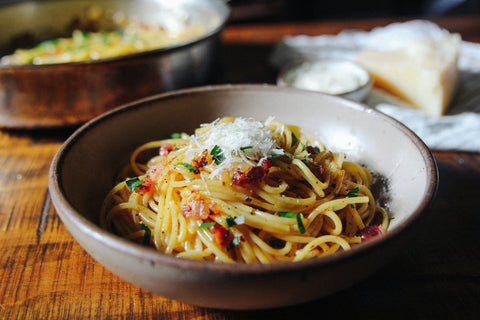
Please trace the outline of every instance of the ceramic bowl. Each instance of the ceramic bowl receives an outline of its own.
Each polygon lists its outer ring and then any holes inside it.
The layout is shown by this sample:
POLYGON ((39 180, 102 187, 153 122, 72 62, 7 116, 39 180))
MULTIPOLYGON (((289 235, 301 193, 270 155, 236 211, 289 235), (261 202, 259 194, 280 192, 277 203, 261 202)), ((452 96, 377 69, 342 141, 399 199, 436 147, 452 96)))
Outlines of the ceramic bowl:
POLYGON ((314 300, 344 289, 373 273, 397 253, 413 235, 418 220, 430 206, 436 192, 437 180, 437 167, 430 151, 416 135, 397 121, 364 105, 345 99, 313 92, 267 85, 223 85, 187 89, 155 96, 121 107, 100 116, 82 126, 66 141, 55 156, 50 169, 49 188, 53 203, 61 219, 78 243, 103 266, 132 283, 165 297, 200 306, 228 309, 250 309, 280 307, 314 300), (382 196, 393 219, 387 233, 344 252, 294 263, 256 264, 225 264, 176 258, 128 241, 104 230, 99 225, 99 214, 102 201, 134 148, 148 141, 167 137, 173 132, 191 132, 201 124, 210 122, 222 116, 251 117, 260 121, 272 116, 282 122, 301 126, 305 133, 323 141, 328 149, 345 152, 348 159, 361 162, 387 181, 388 191, 382 196))
POLYGON ((162 48, 113 58, 78 62, 46 65, 24 65, 18 66, 0 65, 0 127, 26 129, 55 127, 81 124, 112 108, 153 94, 182 88, 215 83, 219 74, 220 35, 229 15, 229 9, 223 0, 121 0, 117 1, 73 0, 10 1, 0 6, 0 56, 10 54, 17 48, 27 48, 47 39, 70 36, 74 25, 81 25, 80 29, 109 30, 111 17, 120 12, 132 19, 163 25, 175 30, 186 25, 205 27, 205 32, 193 39, 162 48), (100 9, 106 13, 94 22, 85 15, 91 8, 100 9))
POLYGON ((359 65, 351 61, 346 60, 328 59, 321 59, 317 60, 309 60, 296 63, 285 67, 279 74, 277 81, 277 85, 281 86, 294 87, 299 89, 316 91, 328 94, 340 96, 361 102, 366 98, 372 87, 373 81, 368 71, 359 65))

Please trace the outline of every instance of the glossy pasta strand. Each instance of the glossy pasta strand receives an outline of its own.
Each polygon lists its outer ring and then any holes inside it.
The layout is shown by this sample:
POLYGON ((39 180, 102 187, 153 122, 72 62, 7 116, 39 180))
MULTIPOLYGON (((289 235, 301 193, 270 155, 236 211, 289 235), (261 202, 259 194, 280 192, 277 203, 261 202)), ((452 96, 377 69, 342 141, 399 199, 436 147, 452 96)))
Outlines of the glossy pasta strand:
MULTIPOLYGON (((387 230, 389 219, 387 211, 375 204, 375 199, 371 191, 372 175, 364 166, 346 160, 343 153, 328 152, 322 144, 303 135, 298 127, 285 125, 276 121, 268 121, 268 127, 285 153, 271 159, 267 169, 256 169, 252 164, 258 163, 259 168, 264 160, 248 160, 248 164, 240 164, 247 155, 239 149, 238 168, 225 166, 219 172, 216 162, 226 161, 218 149, 203 150, 198 134, 208 134, 217 123, 233 123, 235 118, 226 118, 198 129, 195 136, 149 142, 137 148, 132 154, 128 168, 122 171, 142 179, 142 187, 132 192, 127 189, 125 178, 108 193, 103 206, 100 219, 103 226, 133 241, 141 242, 144 235, 140 222, 152 230, 152 243, 158 250, 178 257, 228 263, 270 263, 284 261, 298 261, 349 249, 363 240, 356 233, 378 220, 383 228, 387 230), (153 149, 161 152, 147 160, 142 160, 145 154, 151 154, 153 149), (234 182, 234 176, 244 179, 254 179, 244 184, 234 182), (257 170, 249 177, 250 170, 257 170)), ((244 150, 253 148, 247 145, 244 150)))

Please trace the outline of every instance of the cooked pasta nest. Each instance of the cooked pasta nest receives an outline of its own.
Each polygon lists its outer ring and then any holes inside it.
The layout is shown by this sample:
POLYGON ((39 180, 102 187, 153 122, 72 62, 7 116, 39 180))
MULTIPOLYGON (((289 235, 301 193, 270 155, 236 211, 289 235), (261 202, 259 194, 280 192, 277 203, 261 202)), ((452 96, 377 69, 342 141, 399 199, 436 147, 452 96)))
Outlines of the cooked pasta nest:
POLYGON ((193 135, 175 134, 168 139, 149 142, 137 148, 131 155, 130 162, 121 173, 119 183, 107 194, 100 217, 102 226, 123 237, 177 257, 229 263, 268 263, 286 261, 298 261, 350 249, 354 246, 375 236, 380 236, 388 229, 389 219, 387 211, 377 204, 371 190, 373 179, 372 173, 362 165, 346 160, 344 154, 328 151, 321 142, 307 137, 297 126, 283 124, 271 118, 261 122, 240 118, 223 118, 197 129, 193 135), (146 161, 140 160, 153 151, 146 161), (271 146, 261 149, 270 140, 271 146))

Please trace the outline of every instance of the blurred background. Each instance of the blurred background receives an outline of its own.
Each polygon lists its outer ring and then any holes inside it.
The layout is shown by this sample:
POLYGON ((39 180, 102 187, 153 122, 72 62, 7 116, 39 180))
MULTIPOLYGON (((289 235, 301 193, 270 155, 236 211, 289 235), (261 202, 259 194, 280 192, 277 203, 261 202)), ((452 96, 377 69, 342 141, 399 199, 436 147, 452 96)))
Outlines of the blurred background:
POLYGON ((454 15, 468 15, 480 13, 480 0, 364 0, 360 1, 350 0, 257 0, 232 0, 228 1, 232 8, 231 23, 240 23, 262 21, 294 21, 340 19, 359 18, 392 17, 435 16, 454 15))
MULTIPOLYGON (((234 23, 296 21, 357 18, 434 16, 457 15, 471 15, 480 13, 480 0, 365 0, 359 1, 353 0, 242 0, 225 0, 232 8, 230 23, 234 23)), ((1 4, 26 0, 0 0, 1 4)))

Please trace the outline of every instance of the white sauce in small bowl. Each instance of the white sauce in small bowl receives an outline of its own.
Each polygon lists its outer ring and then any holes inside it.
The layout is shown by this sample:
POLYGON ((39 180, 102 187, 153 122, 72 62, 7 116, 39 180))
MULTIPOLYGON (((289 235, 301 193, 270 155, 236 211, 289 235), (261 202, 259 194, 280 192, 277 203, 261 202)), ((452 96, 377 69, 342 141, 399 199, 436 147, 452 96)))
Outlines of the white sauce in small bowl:
POLYGON ((319 60, 317 61, 307 61, 286 69, 279 77, 277 84, 281 86, 288 86, 306 90, 322 92, 327 94, 336 95, 340 95, 357 100, 363 100, 368 93, 371 87, 371 79, 369 74, 366 70, 352 62, 341 60, 319 60))

